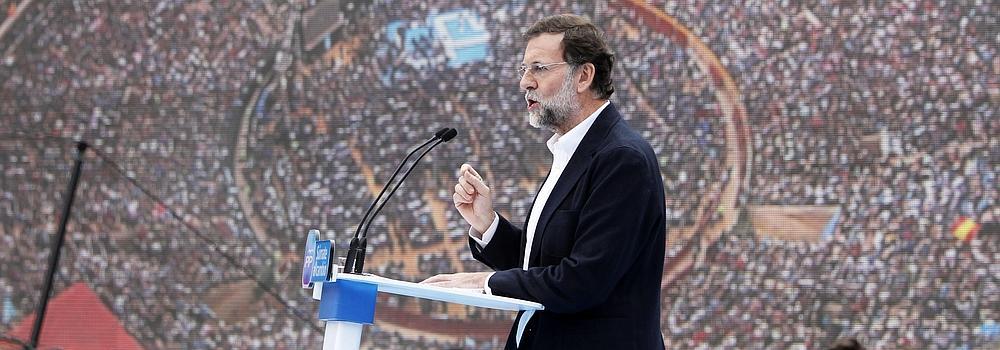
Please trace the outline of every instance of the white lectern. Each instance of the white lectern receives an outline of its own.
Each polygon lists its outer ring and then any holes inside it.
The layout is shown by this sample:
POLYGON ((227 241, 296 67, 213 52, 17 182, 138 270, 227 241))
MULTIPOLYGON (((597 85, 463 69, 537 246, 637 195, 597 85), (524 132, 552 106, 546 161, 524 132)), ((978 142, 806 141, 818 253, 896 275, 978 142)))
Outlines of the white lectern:
POLYGON ((319 240, 320 231, 313 229, 307 235, 303 263, 302 287, 313 289, 312 297, 320 302, 319 319, 326 322, 323 350, 354 350, 360 347, 363 324, 373 324, 377 293, 381 292, 460 304, 488 308, 514 311, 527 310, 542 310, 543 306, 538 303, 498 296, 486 295, 477 290, 445 288, 389 279, 368 274, 340 273, 338 265, 331 262, 334 246, 332 240, 319 240))
POLYGON ((478 290, 445 288, 395 280, 367 274, 362 275, 342 273, 336 273, 335 267, 329 282, 315 283, 313 289, 313 298, 320 300, 319 319, 326 321, 323 349, 352 350, 359 349, 363 325, 373 324, 376 298, 377 293, 381 292, 447 302, 480 307, 513 311, 526 310, 541 310, 545 308, 539 303, 499 296, 487 295, 478 290))

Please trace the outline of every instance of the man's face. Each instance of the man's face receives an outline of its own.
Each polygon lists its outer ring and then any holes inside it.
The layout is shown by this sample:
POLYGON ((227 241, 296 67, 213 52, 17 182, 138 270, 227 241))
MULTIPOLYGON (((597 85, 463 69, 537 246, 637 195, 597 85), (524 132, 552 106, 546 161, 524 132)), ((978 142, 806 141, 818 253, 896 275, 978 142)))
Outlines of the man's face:
MULTIPOLYGON (((525 91, 525 99, 527 104, 529 123, 534 127, 547 129, 557 133, 581 108, 578 100, 572 70, 568 64, 556 64, 539 71, 529 71, 520 79, 520 88, 525 91)), ((528 41, 522 64, 530 66, 538 64, 542 65, 563 62, 561 43, 564 34, 542 34, 528 41)))

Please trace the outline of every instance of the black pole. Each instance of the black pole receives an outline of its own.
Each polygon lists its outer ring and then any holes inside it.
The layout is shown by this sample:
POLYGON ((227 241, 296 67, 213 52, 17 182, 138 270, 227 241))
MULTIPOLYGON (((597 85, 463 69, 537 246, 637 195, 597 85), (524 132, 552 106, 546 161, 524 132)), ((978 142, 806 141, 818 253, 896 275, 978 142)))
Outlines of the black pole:
POLYGON ((37 316, 33 325, 30 342, 30 347, 25 348, 37 349, 41 330, 46 312, 54 278, 58 267, 58 263, 65 236, 67 224, 69 219, 72 205, 74 200, 79 178, 81 173, 84 154, 88 146, 86 143, 81 141, 77 143, 77 153, 74 166, 66 199, 64 203, 63 212, 55 241, 50 256, 48 270, 43 290, 39 304, 37 316))

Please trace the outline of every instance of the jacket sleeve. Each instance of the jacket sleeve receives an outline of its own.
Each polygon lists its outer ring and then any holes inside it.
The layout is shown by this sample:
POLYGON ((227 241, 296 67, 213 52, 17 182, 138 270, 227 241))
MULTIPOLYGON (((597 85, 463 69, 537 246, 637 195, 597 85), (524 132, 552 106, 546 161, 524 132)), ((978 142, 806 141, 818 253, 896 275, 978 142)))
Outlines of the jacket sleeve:
POLYGON ((659 197, 652 192, 659 188, 653 181, 661 181, 655 169, 649 169, 656 164, 648 160, 642 152, 626 145, 604 152, 598 153, 590 166, 590 188, 578 189, 590 191, 580 209, 577 224, 573 227, 550 227, 545 230, 576 230, 570 253, 557 264, 526 269, 509 269, 497 272, 490 278, 489 285, 494 294, 539 302, 549 311, 560 313, 571 313, 586 310, 606 300, 619 281, 635 262, 643 247, 653 242, 657 217, 656 208, 662 207, 649 202, 659 197))
POLYGON ((492 268, 493 270, 520 269, 522 265, 520 258, 522 230, 512 224, 504 217, 498 213, 499 221, 496 232, 486 247, 482 247, 470 237, 469 242, 470 248, 474 258, 492 268))

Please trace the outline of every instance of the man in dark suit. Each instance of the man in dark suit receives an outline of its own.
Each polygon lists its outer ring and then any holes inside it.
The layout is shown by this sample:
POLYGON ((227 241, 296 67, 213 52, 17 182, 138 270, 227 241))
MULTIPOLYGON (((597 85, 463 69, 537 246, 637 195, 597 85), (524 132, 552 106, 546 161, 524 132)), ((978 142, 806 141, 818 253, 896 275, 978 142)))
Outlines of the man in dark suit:
POLYGON ((491 190, 476 170, 463 164, 453 198, 456 208, 471 226, 470 244, 474 257, 492 268, 495 272, 437 275, 423 282, 446 287, 483 288, 486 293, 540 302, 546 310, 519 314, 508 338, 506 349, 663 349, 660 327, 660 296, 665 240, 665 199, 657 159, 649 144, 628 126, 609 99, 614 90, 610 76, 614 59, 599 29, 582 16, 564 15, 543 18, 524 34, 527 41, 521 72, 520 88, 524 89, 530 124, 555 132, 546 144, 553 154, 552 168, 540 188, 522 231, 492 209, 491 190))

